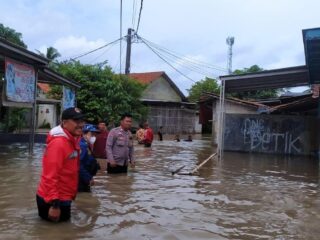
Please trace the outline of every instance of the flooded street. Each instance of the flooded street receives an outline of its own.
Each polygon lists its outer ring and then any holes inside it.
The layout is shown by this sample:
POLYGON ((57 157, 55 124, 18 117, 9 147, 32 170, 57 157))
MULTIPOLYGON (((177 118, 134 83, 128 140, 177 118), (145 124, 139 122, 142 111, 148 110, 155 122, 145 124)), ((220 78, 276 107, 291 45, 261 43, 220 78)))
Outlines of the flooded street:
POLYGON ((171 175, 170 171, 186 164, 186 168, 181 171, 188 171, 205 159, 214 152, 210 144, 210 138, 203 138, 191 142, 155 141, 151 149, 146 149, 141 146, 136 146, 135 151, 137 166, 126 175, 109 175, 100 172, 96 178, 96 185, 91 193, 80 193, 73 205, 71 222, 54 224, 40 220, 37 214, 35 195, 41 168, 41 157, 45 145, 36 145, 34 157, 28 157, 27 145, 0 146, 0 239, 167 239, 319 239, 320 231, 320 203, 319 170, 318 162, 312 159, 301 157, 289 158, 267 155, 251 155, 239 153, 225 153, 223 161, 209 161, 199 172, 199 176, 171 175))

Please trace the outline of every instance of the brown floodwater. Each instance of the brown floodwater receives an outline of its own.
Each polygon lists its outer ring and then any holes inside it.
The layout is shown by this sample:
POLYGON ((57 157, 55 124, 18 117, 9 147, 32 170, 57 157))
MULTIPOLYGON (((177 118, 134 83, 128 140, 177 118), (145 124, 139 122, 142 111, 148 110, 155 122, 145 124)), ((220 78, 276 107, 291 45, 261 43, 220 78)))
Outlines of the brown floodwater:
POLYGON ((45 145, 35 145, 35 155, 28 156, 27 145, 17 144, 9 146, 0 146, 0 239, 150 239, 310 239, 320 239, 320 207, 319 166, 318 161, 304 157, 289 158, 281 156, 235 153, 225 153, 223 161, 214 160, 209 162, 200 169, 199 176, 171 175, 171 171, 185 164, 184 172, 189 171, 215 151, 210 144, 210 138, 203 137, 191 142, 155 141, 151 149, 146 149, 141 146, 136 146, 135 152, 137 167, 126 175, 110 175, 100 172, 96 178, 96 185, 91 193, 80 193, 73 205, 71 222, 56 224, 40 220, 36 213, 35 194, 41 169, 41 156, 45 145))

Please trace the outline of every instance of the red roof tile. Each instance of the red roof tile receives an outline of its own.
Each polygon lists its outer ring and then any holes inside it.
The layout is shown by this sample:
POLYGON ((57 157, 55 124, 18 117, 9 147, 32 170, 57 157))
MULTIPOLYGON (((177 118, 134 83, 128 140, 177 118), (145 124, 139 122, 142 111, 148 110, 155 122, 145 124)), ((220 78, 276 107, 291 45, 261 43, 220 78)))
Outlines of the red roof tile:
POLYGON ((138 73, 133 73, 129 74, 129 77, 135 79, 139 82, 145 84, 149 84, 153 81, 157 79, 163 75, 165 73, 162 71, 158 72, 154 72, 138 73))
POLYGON ((51 89, 49 84, 43 83, 37 83, 38 88, 40 88, 44 93, 48 93, 51 89))

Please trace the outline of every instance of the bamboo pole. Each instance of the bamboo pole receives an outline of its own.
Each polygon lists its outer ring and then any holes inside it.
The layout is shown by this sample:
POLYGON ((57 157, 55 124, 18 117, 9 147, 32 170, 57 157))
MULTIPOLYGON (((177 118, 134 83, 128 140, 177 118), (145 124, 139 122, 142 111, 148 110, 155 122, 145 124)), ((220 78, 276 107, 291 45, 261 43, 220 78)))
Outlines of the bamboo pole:
POLYGON ((215 157, 217 154, 218 153, 215 153, 211 155, 200 164, 196 166, 193 170, 187 173, 177 173, 180 175, 194 175, 194 173, 195 173, 204 165, 211 159, 215 157))

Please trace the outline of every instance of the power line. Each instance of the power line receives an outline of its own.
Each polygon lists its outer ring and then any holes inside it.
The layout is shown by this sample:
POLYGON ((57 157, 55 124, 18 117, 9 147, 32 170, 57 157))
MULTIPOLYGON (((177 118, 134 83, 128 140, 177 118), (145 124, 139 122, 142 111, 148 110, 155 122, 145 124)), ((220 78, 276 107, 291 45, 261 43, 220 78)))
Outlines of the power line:
POLYGON ((167 51, 163 50, 163 49, 153 45, 147 40, 143 38, 140 39, 142 39, 149 44, 149 46, 153 48, 157 53, 168 60, 176 62, 174 63, 184 68, 188 69, 190 71, 195 72, 202 75, 209 77, 217 78, 218 75, 213 74, 212 72, 207 70, 200 66, 191 62, 187 61, 183 58, 181 58, 167 51))
POLYGON ((137 5, 137 0, 133 0, 133 4, 132 15, 132 29, 134 29, 135 21, 136 17, 137 5))
POLYGON ((211 74, 213 73, 204 70, 198 67, 191 65, 190 65, 187 63, 181 62, 178 58, 178 61, 171 56, 167 54, 166 56, 163 52, 158 51, 160 50, 153 49, 158 52, 158 54, 162 56, 164 58, 169 61, 174 61, 175 64, 188 70, 199 74, 204 75, 208 77, 212 76, 211 77, 215 78, 218 76, 211 74))
POLYGON ((228 69, 224 68, 218 66, 215 66, 211 64, 196 60, 192 58, 184 56, 179 56, 179 54, 166 48, 161 46, 146 39, 143 39, 146 41, 151 45, 160 49, 177 58, 182 59, 191 63, 192 64, 207 68, 216 70, 218 71, 227 72, 227 70, 228 69))
POLYGON ((161 59, 166 63, 172 68, 186 78, 195 83, 196 83, 196 81, 192 79, 183 73, 175 67, 164 58, 157 52, 146 42, 145 43, 144 39, 141 39, 142 42, 153 52, 161 59))
POLYGON ((72 58, 69 59, 75 60, 82 57, 97 51, 106 47, 117 42, 118 41, 122 39, 120 38, 118 39, 113 41, 106 44, 102 46, 97 48, 85 53, 79 55, 79 56, 72 58))
MULTIPOLYGON (((122 39, 122 0, 120 0, 120 39, 122 39)), ((120 41, 120 75, 121 73, 121 65, 122 49, 122 41, 120 41)))
POLYGON ((150 46, 154 48, 154 50, 157 49, 158 53, 163 56, 163 57, 167 59, 172 60, 177 64, 191 71, 198 73, 202 75, 209 76, 211 76, 215 78, 218 76, 211 73, 213 72, 210 72, 199 67, 200 66, 190 64, 190 63, 184 61, 184 59, 176 58, 175 58, 171 55, 164 52, 160 49, 157 48, 150 45, 150 46), (167 55, 164 55, 165 54, 167 55))
POLYGON ((140 10, 139 15, 138 22, 137 26, 136 33, 138 33, 139 26, 140 24, 141 16, 143 5, 143 0, 141 0, 140 10))
POLYGON ((114 42, 114 43, 109 45, 105 50, 106 51, 104 51, 99 55, 91 60, 90 61, 92 64, 94 62, 109 51, 109 49, 110 51, 112 47, 118 43, 119 42, 114 42))

